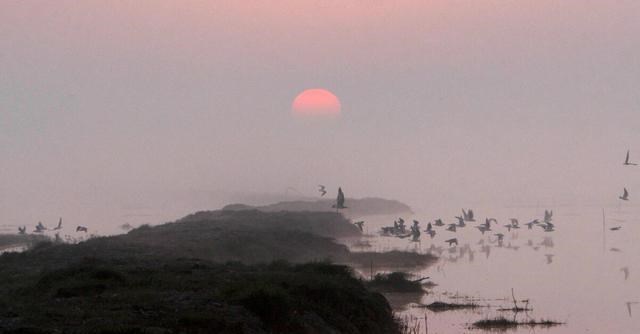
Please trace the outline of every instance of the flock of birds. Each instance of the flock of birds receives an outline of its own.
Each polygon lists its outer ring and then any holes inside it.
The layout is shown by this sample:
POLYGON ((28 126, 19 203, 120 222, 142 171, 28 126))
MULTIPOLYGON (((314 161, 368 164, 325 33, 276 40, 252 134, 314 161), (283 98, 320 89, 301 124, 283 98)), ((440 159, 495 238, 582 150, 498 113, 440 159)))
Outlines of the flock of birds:
MULTIPOLYGON (((45 232, 45 231, 49 230, 42 222, 38 222, 35 227, 32 233, 36 233, 40 234, 45 232)), ((63 230, 63 225, 62 227, 63 222, 62 218, 60 218, 57 225, 53 228, 51 230, 56 231, 63 230)), ((88 232, 88 228, 84 226, 77 226, 76 228, 76 232, 83 232, 87 233, 88 232)), ((20 226, 22 227, 18 227, 18 232, 22 235, 27 234, 27 231, 26 226, 20 226)))
MULTIPOLYGON (((461 216, 455 216, 457 222, 446 224, 440 217, 433 222, 428 222, 425 231, 421 232, 419 220, 413 220, 413 223, 408 230, 404 219, 400 218, 394 221, 393 226, 386 226, 381 228, 379 233, 383 236, 390 236, 402 238, 406 238, 411 237, 411 240, 416 242, 420 241, 421 234, 424 232, 432 238, 437 234, 436 227, 441 227, 446 226, 445 231, 456 233, 459 229, 467 227, 469 223, 476 223, 474 211, 471 209, 465 210, 463 207, 461 216)), ((541 227, 544 232, 551 232, 555 231, 555 226, 552 222, 553 218, 553 210, 545 210, 544 218, 542 220, 538 219, 534 219, 524 224, 530 231, 535 226, 541 227)), ((483 235, 488 232, 493 232, 495 227, 499 225, 498 220, 494 218, 485 218, 483 223, 478 224, 474 226, 483 235)), ((502 225, 509 232, 521 228, 520 221, 516 218, 510 218, 508 224, 502 225)), ((450 246, 458 245, 458 239, 454 237, 443 241, 450 246)), ((497 230, 493 235, 500 243, 504 238, 505 234, 497 230)), ((362 230, 364 221, 354 223, 362 230)))

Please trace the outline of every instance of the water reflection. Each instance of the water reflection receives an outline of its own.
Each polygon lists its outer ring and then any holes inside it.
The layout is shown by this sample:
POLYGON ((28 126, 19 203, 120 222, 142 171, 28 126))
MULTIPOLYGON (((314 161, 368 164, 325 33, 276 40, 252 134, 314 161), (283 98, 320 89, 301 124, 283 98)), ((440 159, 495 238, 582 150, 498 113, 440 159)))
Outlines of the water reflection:
MULTIPOLYGON (((574 211, 581 213, 565 216, 560 209, 553 213, 553 229, 540 218, 524 220, 519 229, 513 227, 515 220, 508 227, 504 222, 515 216, 536 216, 536 209, 508 210, 486 210, 495 213, 495 219, 504 223, 489 222, 491 231, 486 230, 487 219, 480 219, 475 223, 466 222, 463 227, 458 220, 455 224, 456 231, 447 231, 451 223, 439 219, 426 223, 433 236, 423 232, 420 242, 415 243, 390 235, 371 239, 372 248, 386 250, 411 248, 418 252, 440 256, 439 262, 419 275, 431 276, 436 285, 419 303, 423 304, 442 299, 443 292, 464 293, 480 300, 488 301, 512 288, 535 301, 535 308, 529 316, 539 319, 544 317, 568 323, 560 328, 544 329, 554 333, 599 332, 636 333, 640 323, 631 316, 640 298, 640 276, 631 274, 629 263, 637 262, 640 251, 640 244, 635 236, 640 234, 640 227, 626 222, 636 221, 635 216, 640 216, 640 210, 611 214, 611 222, 603 226, 601 209, 581 209, 574 211), (624 233, 610 231, 608 227, 622 225, 624 233), (601 247, 606 237, 609 243, 608 247, 601 247), (625 305, 625 311, 621 312, 621 304, 625 305), (615 284, 623 279, 626 284, 615 284)), ((428 312, 430 332, 452 333, 468 331, 468 324, 479 319, 501 315, 495 308, 502 305, 487 301, 494 306, 473 311, 453 313, 443 312, 435 316, 428 312)), ((385 217, 375 217, 366 223, 379 229, 389 224, 385 217)), ((409 309, 405 313, 424 317, 424 309, 415 310, 409 309)), ((515 329, 515 333, 527 333, 530 329, 515 329)), ((415 215, 419 221, 427 215, 415 215)), ((527 315, 521 313, 522 317, 527 320, 527 315)))

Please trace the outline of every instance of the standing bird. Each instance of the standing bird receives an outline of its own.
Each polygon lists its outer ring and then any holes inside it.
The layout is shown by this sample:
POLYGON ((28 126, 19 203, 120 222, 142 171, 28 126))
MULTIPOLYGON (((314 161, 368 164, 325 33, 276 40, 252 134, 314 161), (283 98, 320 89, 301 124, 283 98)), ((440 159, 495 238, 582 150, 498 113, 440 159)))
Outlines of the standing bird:
POLYGON ((331 206, 333 207, 331 208, 336 208, 336 212, 337 210, 346 208, 348 207, 344 206, 345 201, 345 197, 341 187, 339 187, 338 194, 336 200, 336 204, 331 206))
POLYGON ((624 188, 624 192, 622 196, 619 197, 619 199, 626 201, 630 200, 629 199, 629 194, 626 188, 624 188))
POLYGON ((622 164, 624 165, 628 165, 626 166, 630 165, 635 166, 638 164, 636 163, 631 163, 630 160, 630 153, 628 149, 625 160, 626 161, 622 164))
POLYGON ((54 230, 58 230, 62 229, 62 218, 60 218, 58 224, 54 229, 54 230))
POLYGON ((318 185, 319 189, 317 190, 321 193, 321 197, 326 195, 327 192, 325 186, 323 185, 318 185))

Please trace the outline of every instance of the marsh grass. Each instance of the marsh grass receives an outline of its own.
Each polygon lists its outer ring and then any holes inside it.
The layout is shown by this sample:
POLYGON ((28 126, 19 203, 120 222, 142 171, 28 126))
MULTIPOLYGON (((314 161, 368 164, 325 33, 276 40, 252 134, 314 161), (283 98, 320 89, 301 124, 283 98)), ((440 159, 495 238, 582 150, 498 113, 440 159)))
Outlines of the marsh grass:
POLYGON ((555 326, 563 324, 563 323, 546 319, 538 320, 533 319, 526 321, 522 321, 512 320, 502 317, 496 317, 498 318, 485 319, 477 321, 472 324, 472 327, 480 329, 484 329, 488 330, 493 329, 504 329, 513 328, 521 326, 538 327, 536 326, 547 327, 555 326))
POLYGON ((473 303, 449 303, 436 301, 426 305, 421 304, 415 305, 412 307, 421 308, 425 308, 431 311, 436 312, 440 312, 458 310, 469 309, 473 309, 481 307, 480 305, 473 303))

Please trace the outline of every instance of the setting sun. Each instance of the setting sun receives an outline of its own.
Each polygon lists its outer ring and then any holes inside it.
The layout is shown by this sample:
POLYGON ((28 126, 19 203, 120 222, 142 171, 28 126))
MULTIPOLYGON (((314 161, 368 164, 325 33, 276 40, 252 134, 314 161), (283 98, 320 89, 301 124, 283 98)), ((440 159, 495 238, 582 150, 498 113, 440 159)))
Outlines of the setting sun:
POLYGON ((335 117, 340 115, 341 109, 341 105, 339 99, 334 94, 327 90, 323 89, 308 89, 299 94, 294 100, 292 104, 292 110, 293 114, 299 116, 322 117, 335 117))

